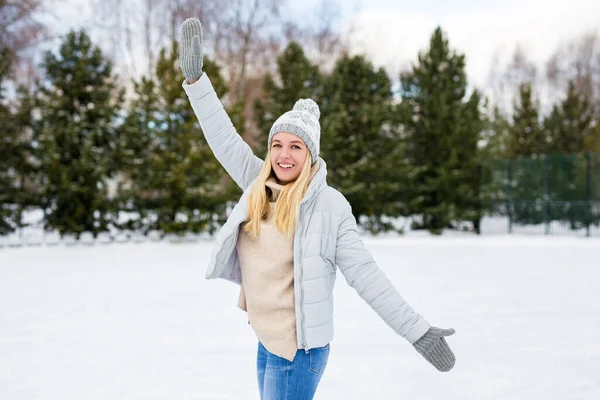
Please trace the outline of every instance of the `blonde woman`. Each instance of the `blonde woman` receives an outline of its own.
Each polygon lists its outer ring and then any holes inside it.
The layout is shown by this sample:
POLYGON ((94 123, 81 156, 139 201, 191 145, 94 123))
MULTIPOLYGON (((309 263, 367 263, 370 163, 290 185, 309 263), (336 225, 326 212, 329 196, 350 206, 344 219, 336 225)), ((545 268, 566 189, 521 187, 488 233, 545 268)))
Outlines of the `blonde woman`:
POLYGON ((453 334, 455 330, 434 328, 405 301, 378 267, 360 239, 350 205, 341 193, 326 184, 327 165, 319 156, 320 140, 319 106, 310 99, 299 99, 292 109, 279 117, 270 129, 267 157, 264 161, 255 156, 249 147, 237 133, 217 96, 207 75, 203 71, 202 28, 198 19, 187 19, 181 27, 180 65, 186 79, 183 85, 209 145, 215 156, 244 192, 218 234, 206 275, 207 279, 223 278, 241 285, 238 306, 247 312, 248 320, 258 338, 257 375, 260 398, 264 400, 301 400, 312 399, 326 367, 333 334, 333 288, 338 268, 346 280, 395 332, 411 343, 420 354, 440 371, 448 371, 454 366, 455 358, 444 337, 453 334))

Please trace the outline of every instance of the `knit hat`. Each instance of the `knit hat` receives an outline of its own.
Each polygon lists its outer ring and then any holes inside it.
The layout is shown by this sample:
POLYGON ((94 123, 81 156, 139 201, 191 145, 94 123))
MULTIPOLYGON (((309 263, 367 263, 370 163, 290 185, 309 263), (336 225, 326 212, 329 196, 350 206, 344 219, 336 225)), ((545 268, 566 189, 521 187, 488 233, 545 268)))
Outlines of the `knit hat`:
POLYGON ((300 99, 295 104, 292 110, 286 112, 277 119, 271 128, 268 139, 268 145, 270 146, 273 136, 280 132, 289 132, 301 138, 306 143, 311 155, 313 163, 318 159, 320 148, 320 122, 319 124, 320 113, 318 105, 311 99, 300 99))

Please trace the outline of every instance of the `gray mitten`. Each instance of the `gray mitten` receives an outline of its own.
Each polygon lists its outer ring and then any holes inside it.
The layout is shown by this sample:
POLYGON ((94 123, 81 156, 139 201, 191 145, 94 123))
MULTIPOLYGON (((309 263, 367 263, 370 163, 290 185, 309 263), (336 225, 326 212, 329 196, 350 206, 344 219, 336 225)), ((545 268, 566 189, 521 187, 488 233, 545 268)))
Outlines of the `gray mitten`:
POLYGON ((188 81, 197 80, 201 77, 203 70, 202 26, 199 20, 194 18, 188 18, 183 23, 181 27, 180 54, 180 59, 179 61, 180 67, 185 77, 188 81))
POLYGON ((439 370, 439 371, 446 372, 451 370, 455 364, 455 356, 443 336, 449 336, 455 333, 455 329, 442 329, 435 327, 431 327, 426 333, 413 344, 415 348, 425 359, 439 370))

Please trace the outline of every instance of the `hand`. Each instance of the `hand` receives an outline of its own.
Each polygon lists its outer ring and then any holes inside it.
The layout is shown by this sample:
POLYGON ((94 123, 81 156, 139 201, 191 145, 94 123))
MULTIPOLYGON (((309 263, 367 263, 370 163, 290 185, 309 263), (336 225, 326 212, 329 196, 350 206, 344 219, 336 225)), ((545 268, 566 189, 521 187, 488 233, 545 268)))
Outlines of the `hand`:
POLYGON ((426 333, 413 344, 416 350, 430 363, 440 371, 445 372, 449 371, 455 366, 455 357, 444 337, 452 335, 455 333, 455 329, 442 329, 435 327, 431 327, 426 333))
POLYGON ((181 28, 180 51, 180 59, 179 61, 180 67, 186 79, 190 83, 192 83, 200 78, 203 72, 202 26, 199 20, 194 18, 187 18, 182 24, 181 28))

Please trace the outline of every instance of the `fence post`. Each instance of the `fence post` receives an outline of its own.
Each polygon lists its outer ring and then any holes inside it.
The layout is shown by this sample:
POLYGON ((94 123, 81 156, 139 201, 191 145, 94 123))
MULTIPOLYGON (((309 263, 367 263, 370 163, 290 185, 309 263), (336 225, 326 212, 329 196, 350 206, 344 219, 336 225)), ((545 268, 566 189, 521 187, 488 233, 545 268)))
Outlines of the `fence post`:
POLYGON ((591 214, 591 166, 590 153, 589 151, 585 153, 586 171, 586 188, 585 211, 585 217, 586 233, 586 237, 590 237, 591 233, 590 234, 591 214))
POLYGON ((508 201, 507 208, 509 221, 508 232, 510 235, 512 232, 512 216, 513 200, 512 196, 513 164, 513 160, 509 159, 507 163, 508 183, 507 181, 508 201))
POLYGON ((545 234, 548 235, 550 234, 549 211, 549 194, 548 171, 548 156, 543 154, 544 162, 544 183, 543 206, 543 210, 545 230, 545 234))

